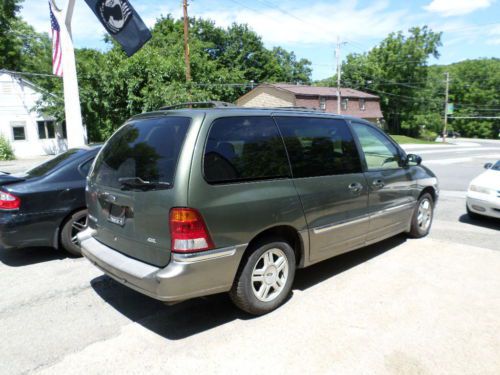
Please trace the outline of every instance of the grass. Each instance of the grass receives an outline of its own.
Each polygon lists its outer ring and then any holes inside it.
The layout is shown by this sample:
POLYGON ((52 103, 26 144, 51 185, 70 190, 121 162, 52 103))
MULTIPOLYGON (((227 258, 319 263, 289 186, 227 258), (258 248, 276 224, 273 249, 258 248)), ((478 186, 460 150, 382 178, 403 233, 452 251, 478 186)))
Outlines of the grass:
POLYGON ((397 143, 402 144, 436 144, 436 142, 432 141, 428 141, 420 139, 410 137, 403 135, 391 135, 391 136, 397 143))

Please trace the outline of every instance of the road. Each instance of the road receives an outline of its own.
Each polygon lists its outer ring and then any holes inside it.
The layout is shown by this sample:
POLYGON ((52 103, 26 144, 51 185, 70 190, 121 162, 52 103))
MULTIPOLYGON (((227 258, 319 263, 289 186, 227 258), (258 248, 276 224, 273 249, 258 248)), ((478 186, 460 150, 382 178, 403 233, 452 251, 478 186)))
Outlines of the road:
POLYGON ((0 250, 0 374, 127 374, 253 373, 420 374, 500 374, 500 222, 492 220, 471 221, 465 216, 464 197, 468 181, 481 172, 483 163, 500 157, 500 144, 474 141, 475 145, 450 146, 408 146, 412 153, 419 153, 440 178, 442 191, 431 234, 426 239, 410 240, 403 235, 335 258, 298 272, 291 299, 280 309, 263 317, 253 318, 235 309, 224 294, 167 306, 139 294, 111 280, 83 259, 65 257, 64 253, 49 249, 0 250))
POLYGON ((485 163, 500 160, 500 141, 463 139, 455 141, 458 146, 442 145, 433 146, 419 145, 413 145, 405 147, 408 152, 415 153, 421 156, 423 160, 423 164, 430 168, 439 178, 441 193, 435 219, 430 237, 438 239, 453 241, 459 238, 461 243, 475 245, 479 244, 483 247, 500 251, 499 236, 500 223, 495 220, 471 220, 465 213, 465 194, 471 180, 483 171, 485 163))

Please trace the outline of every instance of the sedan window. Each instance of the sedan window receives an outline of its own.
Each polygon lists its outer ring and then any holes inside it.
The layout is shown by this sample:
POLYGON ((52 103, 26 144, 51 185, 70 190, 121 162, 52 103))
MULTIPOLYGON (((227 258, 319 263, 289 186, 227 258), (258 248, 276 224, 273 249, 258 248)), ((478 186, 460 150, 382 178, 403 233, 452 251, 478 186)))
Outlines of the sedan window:
POLYGON ((86 177, 88 174, 93 162, 94 162, 94 158, 93 158, 83 163, 79 168, 79 170, 84 177, 86 177))
POLYGON ((83 151, 78 149, 71 149, 31 169, 26 172, 26 175, 33 177, 38 177, 42 176, 51 171, 59 167, 75 157, 75 155, 83 151))

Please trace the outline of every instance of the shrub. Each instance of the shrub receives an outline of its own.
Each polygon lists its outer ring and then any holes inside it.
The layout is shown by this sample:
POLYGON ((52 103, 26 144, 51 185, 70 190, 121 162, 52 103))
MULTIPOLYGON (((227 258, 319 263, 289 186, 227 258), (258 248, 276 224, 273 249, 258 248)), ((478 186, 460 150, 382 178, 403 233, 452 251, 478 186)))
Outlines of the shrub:
POLYGON ((14 158, 14 153, 12 147, 10 143, 6 138, 1 135, 0 136, 0 160, 13 160, 14 158))
POLYGON ((425 129, 422 129, 420 133, 420 138, 421 138, 427 141, 433 141, 437 138, 438 134, 436 132, 425 129))

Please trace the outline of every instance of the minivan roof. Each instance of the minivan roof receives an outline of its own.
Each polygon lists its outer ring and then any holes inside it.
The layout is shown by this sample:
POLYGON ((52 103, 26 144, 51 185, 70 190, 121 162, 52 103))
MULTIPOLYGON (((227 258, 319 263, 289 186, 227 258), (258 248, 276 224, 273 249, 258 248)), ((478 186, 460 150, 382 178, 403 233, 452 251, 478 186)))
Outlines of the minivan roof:
POLYGON ((142 113, 132 117, 131 119, 138 119, 172 114, 179 115, 200 114, 205 113, 226 115, 231 112, 235 112, 248 115, 249 113, 253 113, 261 115, 270 114, 276 115, 277 114, 288 115, 292 114, 303 115, 305 114, 324 117, 338 118, 348 120, 356 120, 366 122, 365 120, 355 117, 347 115, 340 115, 328 112, 306 108, 296 107, 242 107, 235 106, 231 107, 205 108, 192 108, 172 109, 160 110, 142 113))

